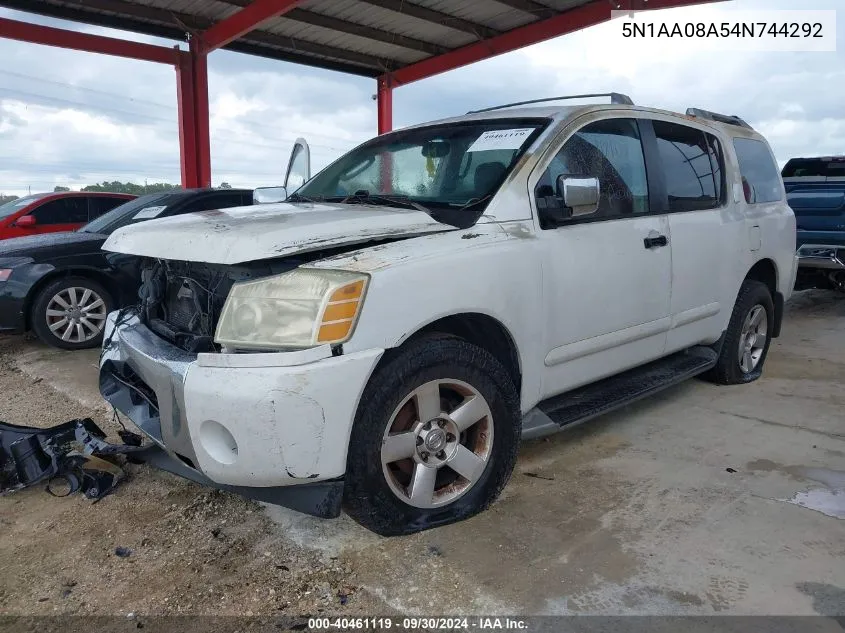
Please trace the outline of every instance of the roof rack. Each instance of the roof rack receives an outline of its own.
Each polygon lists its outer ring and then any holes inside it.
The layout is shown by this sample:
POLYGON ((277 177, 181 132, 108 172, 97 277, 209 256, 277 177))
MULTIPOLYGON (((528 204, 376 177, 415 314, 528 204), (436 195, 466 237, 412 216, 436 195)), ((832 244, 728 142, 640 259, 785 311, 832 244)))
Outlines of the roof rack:
POLYGON ((725 115, 702 109, 696 108, 688 108, 686 111, 686 115, 698 118, 715 121, 727 124, 735 125, 749 129, 753 129, 748 123, 739 117, 734 115, 725 115))
POLYGON ((632 99, 628 96, 624 94, 613 92, 607 93, 598 93, 575 95, 562 96, 538 99, 512 103, 466 112, 469 114, 487 112, 515 106, 554 101, 584 98, 601 97, 605 97, 609 96, 611 99, 611 104, 634 105, 632 99))

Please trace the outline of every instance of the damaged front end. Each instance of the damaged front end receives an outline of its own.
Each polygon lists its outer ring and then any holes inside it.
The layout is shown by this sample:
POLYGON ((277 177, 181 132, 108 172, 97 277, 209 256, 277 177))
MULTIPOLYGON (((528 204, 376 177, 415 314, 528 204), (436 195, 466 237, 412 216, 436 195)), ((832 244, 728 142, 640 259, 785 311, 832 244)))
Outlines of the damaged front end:
POLYGON ((125 476, 124 471, 113 459, 116 455, 142 452, 141 437, 128 431, 121 431, 121 437, 126 444, 120 445, 105 442, 105 433, 89 418, 69 421, 49 428, 37 428, 0 423, 0 495, 45 482, 47 491, 56 496, 65 496, 80 491, 88 498, 96 501, 110 493, 125 476))
POLYGON ((289 270, 297 265, 283 263, 231 266, 169 260, 152 260, 142 268, 142 284, 139 292, 141 321, 157 335, 180 349, 195 354, 221 351, 214 341, 215 328, 227 296, 234 283, 289 270))

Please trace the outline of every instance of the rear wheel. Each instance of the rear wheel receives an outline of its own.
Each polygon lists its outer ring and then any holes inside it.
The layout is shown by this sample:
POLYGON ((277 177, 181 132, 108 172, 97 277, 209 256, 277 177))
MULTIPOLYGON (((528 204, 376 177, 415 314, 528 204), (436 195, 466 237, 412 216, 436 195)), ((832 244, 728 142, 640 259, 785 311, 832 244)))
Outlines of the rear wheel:
POLYGON ((464 519, 483 510, 496 498, 508 480, 514 466, 520 434, 518 396, 513 382, 500 362, 484 350, 454 337, 418 340, 376 372, 365 390, 354 424, 347 461, 345 505, 348 514, 364 526, 382 535, 406 534, 464 519))
POLYGON ((742 384, 754 381, 760 377, 770 344, 774 321, 774 307, 770 291, 765 284, 752 280, 745 280, 741 288, 725 336, 717 365, 705 376, 718 384, 742 384))
POLYGON ((113 308, 113 300, 109 292, 100 284, 93 280, 83 277, 67 277, 48 284, 38 295, 33 303, 31 315, 32 328, 41 340, 51 346, 72 350, 96 347, 101 344, 107 315, 113 308))

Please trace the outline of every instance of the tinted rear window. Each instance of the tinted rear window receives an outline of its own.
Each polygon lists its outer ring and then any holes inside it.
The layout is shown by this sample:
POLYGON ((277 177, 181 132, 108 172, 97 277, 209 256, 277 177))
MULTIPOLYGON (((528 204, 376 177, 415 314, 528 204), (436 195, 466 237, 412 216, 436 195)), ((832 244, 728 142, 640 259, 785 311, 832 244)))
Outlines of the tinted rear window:
POLYGON ((818 178, 840 178, 845 177, 845 157, 837 157, 827 159, 823 158, 793 159, 789 160, 782 170, 782 176, 785 178, 799 177, 818 178))
POLYGON ((782 179, 767 145, 759 140, 742 138, 734 138, 734 144, 739 164, 746 201, 750 204, 778 201, 782 199, 782 179))
POLYGON ((717 152, 718 140, 694 128, 669 122, 653 121, 658 149, 666 180, 670 212, 702 210, 718 207, 721 201, 721 167, 717 152))

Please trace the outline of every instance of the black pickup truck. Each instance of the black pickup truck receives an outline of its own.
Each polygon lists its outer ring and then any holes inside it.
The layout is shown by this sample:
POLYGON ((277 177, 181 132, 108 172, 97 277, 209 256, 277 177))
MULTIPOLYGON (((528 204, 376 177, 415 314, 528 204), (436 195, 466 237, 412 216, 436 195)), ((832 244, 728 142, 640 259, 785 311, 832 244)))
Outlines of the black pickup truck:
POLYGON ((845 156, 790 159, 783 168, 781 173, 786 189, 788 201, 796 216, 799 266, 795 290, 814 288, 835 289, 845 292, 845 156))

